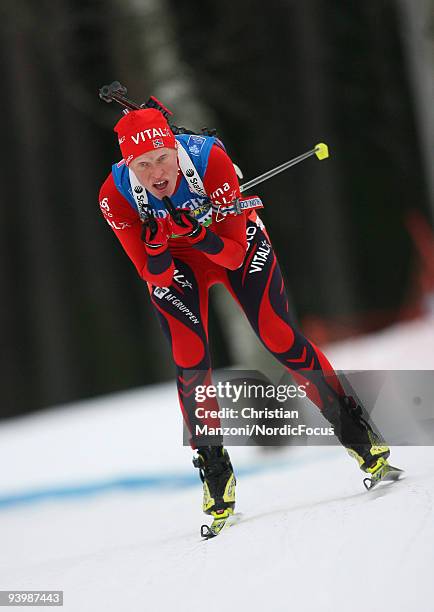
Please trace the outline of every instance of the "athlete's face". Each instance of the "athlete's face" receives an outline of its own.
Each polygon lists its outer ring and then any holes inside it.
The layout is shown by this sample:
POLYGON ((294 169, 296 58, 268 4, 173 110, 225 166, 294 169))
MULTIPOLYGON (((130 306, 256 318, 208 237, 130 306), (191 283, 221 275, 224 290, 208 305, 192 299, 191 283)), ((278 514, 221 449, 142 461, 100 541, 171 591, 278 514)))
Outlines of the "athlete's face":
POLYGON ((174 193, 177 180, 178 168, 177 153, 175 149, 165 147, 156 150, 147 152, 141 155, 132 161, 130 166, 140 182, 151 194, 160 199, 166 196, 170 196, 174 193))

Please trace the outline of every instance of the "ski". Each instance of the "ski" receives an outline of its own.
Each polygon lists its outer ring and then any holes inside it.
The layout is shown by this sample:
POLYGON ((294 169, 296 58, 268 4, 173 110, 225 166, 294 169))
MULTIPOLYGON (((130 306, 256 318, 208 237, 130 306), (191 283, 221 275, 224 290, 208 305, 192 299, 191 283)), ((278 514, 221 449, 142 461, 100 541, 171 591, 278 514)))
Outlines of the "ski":
POLYGON ((364 486, 368 491, 374 488, 378 484, 382 482, 389 481, 397 481, 405 471, 398 468, 387 464, 378 470, 378 474, 370 478, 365 478, 363 481, 364 486))
POLYGON ((233 514, 230 514, 221 518, 215 517, 210 525, 201 525, 201 537, 206 540, 213 538, 219 535, 222 531, 239 522, 243 516, 242 513, 237 513, 233 514))

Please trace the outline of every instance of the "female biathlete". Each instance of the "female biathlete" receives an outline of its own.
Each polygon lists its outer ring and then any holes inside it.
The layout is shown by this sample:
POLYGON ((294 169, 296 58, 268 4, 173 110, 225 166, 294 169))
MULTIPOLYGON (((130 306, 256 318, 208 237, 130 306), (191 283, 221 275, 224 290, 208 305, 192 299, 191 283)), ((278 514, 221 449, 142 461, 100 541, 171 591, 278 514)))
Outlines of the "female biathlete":
MULTIPOLYGON (((192 463, 199 468, 204 488, 203 511, 219 519, 232 513, 235 503, 235 478, 227 450, 221 444, 209 445, 197 433, 195 386, 211 384, 211 364, 208 340, 208 290, 214 283, 222 283, 240 306, 261 342, 300 383, 307 382, 307 394, 333 426, 338 439, 357 460, 361 468, 373 478, 388 466, 389 448, 379 441, 353 398, 346 395, 332 367, 322 352, 292 325, 288 312, 288 301, 280 269, 267 232, 256 211, 261 204, 258 198, 241 199, 235 167, 216 137, 182 134, 174 135, 160 110, 148 108, 129 112, 122 117, 115 127, 124 160, 114 164, 100 191, 100 207, 105 218, 148 287, 151 301, 171 348, 176 369, 179 400, 184 419, 191 435, 191 446, 198 452, 192 463)), ((208 425, 219 427, 218 419, 208 419, 208 425)))

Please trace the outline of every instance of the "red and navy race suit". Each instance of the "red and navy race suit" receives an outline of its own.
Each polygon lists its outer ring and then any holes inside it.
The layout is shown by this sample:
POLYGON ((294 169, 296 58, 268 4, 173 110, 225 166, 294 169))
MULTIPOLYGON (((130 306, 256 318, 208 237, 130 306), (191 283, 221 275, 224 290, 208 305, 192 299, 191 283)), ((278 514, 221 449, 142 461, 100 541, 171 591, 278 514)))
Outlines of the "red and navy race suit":
MULTIPOLYGON (((201 243, 193 244, 186 238, 171 238, 166 253, 148 257, 141 239, 142 224, 132 195, 126 166, 121 162, 115 165, 100 190, 100 207, 105 218, 148 287, 151 300, 164 332, 170 343, 176 368, 179 399, 185 421, 192 435, 192 446, 200 445, 194 434, 196 424, 194 386, 211 383, 211 364, 208 340, 208 290, 213 284, 223 283, 245 314, 262 343, 296 379, 301 384, 309 383, 306 388, 309 398, 321 409, 345 393, 329 362, 320 350, 297 330, 290 321, 287 295, 278 262, 265 227, 254 210, 238 215, 229 215, 217 223, 214 212, 205 238, 201 243)), ((178 144, 187 150, 202 180, 208 199, 191 192, 183 175, 179 172, 175 193, 170 197, 176 207, 196 209, 209 208, 210 202, 228 204, 240 195, 238 180, 232 162, 226 153, 212 137, 177 135, 178 144)), ((163 203, 148 192, 149 203, 160 217, 166 213, 163 203)), ((207 419, 207 425, 214 427, 221 425, 218 420, 207 419)), ((209 400, 206 408, 219 408, 209 400)))

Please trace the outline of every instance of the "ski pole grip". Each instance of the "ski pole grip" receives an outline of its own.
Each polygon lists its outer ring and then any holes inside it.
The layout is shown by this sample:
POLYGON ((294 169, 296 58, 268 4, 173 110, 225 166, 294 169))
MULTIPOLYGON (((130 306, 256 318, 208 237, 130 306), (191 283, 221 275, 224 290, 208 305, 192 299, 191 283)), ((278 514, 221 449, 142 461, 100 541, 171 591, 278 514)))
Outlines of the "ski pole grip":
POLYGON ((149 227, 150 233, 150 240, 153 240, 158 230, 158 225, 154 217, 149 217, 144 221, 141 236, 141 240, 146 243, 146 228, 149 227))
POLYGON ((163 201, 170 215, 177 224, 182 224, 181 213, 176 209, 171 200, 168 196, 164 196, 163 201))

